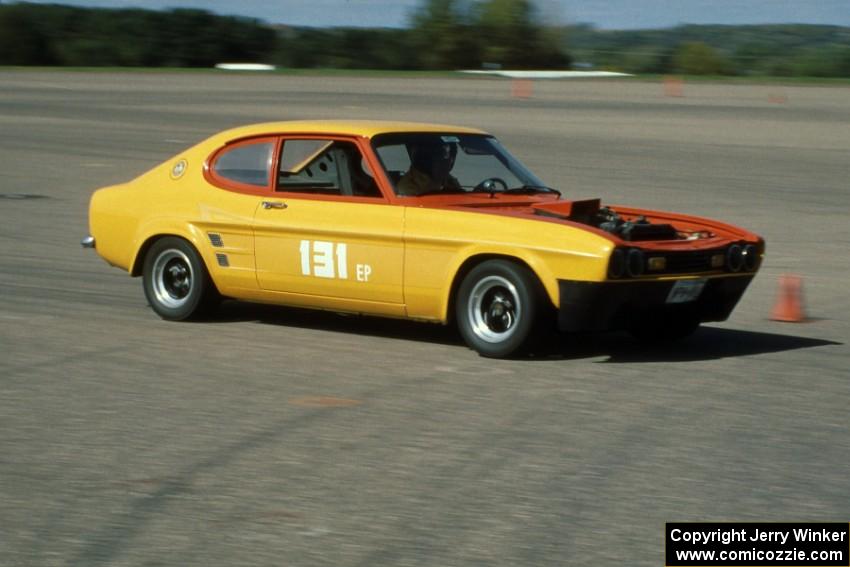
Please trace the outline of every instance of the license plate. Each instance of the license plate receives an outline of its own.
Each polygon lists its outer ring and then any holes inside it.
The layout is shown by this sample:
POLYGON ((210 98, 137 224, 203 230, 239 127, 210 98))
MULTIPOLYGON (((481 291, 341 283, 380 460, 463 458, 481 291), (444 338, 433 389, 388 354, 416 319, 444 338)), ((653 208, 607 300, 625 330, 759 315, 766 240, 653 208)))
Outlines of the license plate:
POLYGON ((677 280, 667 296, 666 303, 671 304, 691 302, 697 299, 701 293, 707 281, 706 279, 700 279, 696 280, 677 280))

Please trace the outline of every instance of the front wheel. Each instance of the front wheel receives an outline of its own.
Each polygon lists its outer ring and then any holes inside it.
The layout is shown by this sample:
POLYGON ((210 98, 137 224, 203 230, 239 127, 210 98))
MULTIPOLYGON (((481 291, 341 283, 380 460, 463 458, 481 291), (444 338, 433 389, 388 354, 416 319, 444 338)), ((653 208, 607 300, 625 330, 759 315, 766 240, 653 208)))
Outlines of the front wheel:
POLYGON ((506 260, 488 260, 474 267, 464 278, 458 291, 455 314, 460 333, 467 344, 482 356, 497 358, 506 357, 521 351, 527 346, 545 305, 537 278, 528 268, 506 260))
POLYGON ((174 237, 166 237, 158 240, 151 246, 145 257, 143 272, 143 286, 146 297, 153 310, 164 319, 178 321, 201 315, 214 301, 217 294, 202 260, 193 246, 183 239, 174 237))

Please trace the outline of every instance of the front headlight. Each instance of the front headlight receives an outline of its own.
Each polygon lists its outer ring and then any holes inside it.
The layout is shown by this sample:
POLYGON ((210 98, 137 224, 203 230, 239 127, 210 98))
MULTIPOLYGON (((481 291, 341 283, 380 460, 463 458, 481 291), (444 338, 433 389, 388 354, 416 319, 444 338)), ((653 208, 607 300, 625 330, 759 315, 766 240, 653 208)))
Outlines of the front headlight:
POLYGON ((732 272, 736 272, 740 271, 744 264, 744 255, 742 247, 737 244, 733 244, 727 249, 726 258, 726 265, 728 270, 732 272))
POLYGON ((744 268, 748 271, 754 271, 758 264, 758 251, 756 245, 749 244, 743 247, 743 264, 744 268))
POLYGON ((622 249, 617 248, 612 253, 609 262, 608 274, 610 278, 615 279, 622 277, 626 269, 626 255, 622 249))
POLYGON ((645 267, 645 259, 643 251, 634 248, 629 250, 627 256, 626 271, 630 277, 637 277, 643 274, 645 267))

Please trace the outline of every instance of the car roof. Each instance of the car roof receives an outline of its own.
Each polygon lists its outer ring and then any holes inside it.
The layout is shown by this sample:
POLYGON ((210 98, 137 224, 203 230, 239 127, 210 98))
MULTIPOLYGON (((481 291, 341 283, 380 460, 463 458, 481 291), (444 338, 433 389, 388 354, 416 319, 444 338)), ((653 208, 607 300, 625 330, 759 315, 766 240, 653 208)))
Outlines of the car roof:
POLYGON ((487 133, 479 129, 443 124, 412 122, 375 120, 307 120, 303 121, 287 121, 258 123, 227 130, 215 136, 217 141, 224 142, 254 136, 297 133, 302 134, 332 134, 361 136, 370 138, 379 134, 411 132, 429 132, 483 134, 487 133))

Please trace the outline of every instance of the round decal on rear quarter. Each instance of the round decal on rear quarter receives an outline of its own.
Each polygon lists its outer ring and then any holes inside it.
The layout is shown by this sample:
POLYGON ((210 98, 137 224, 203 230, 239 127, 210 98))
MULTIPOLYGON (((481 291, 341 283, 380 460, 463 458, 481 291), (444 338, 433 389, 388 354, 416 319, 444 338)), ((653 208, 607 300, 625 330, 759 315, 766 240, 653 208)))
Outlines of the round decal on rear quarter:
POLYGON ((174 165, 171 171, 171 178, 176 180, 180 178, 185 172, 187 167, 187 162, 185 159, 181 159, 174 165))

